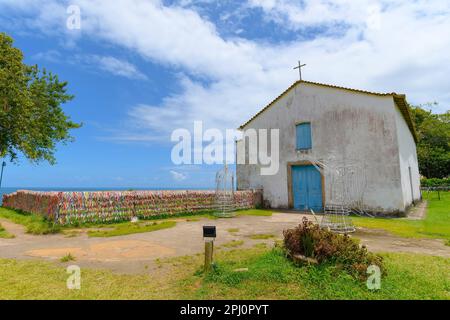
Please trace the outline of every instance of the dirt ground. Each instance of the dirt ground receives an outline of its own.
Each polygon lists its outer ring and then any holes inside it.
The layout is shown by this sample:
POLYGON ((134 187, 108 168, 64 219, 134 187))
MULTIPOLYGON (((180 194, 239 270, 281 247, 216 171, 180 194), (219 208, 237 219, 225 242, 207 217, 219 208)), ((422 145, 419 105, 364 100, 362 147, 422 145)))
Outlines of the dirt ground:
POLYGON ((408 218, 414 220, 420 220, 425 219, 427 210, 427 203, 429 203, 425 200, 419 202, 416 206, 412 207, 410 211, 408 213, 408 218))
MULTIPOLYGON (((226 219, 210 220, 205 218, 198 221, 186 221, 186 219, 175 219, 179 222, 175 227, 151 232, 106 238, 89 238, 85 231, 81 231, 78 236, 72 237, 62 234, 39 236, 26 234, 23 227, 10 222, 4 219, 0 220, 5 229, 17 237, 10 239, 0 239, 0 258, 31 259, 57 261, 69 253, 76 258, 76 265, 97 268, 107 268, 120 273, 138 273, 149 268, 159 259, 202 253, 204 249, 204 242, 202 236, 202 225, 217 225, 217 238, 214 246, 221 246, 234 240, 244 241, 240 248, 250 247, 258 243, 273 244, 274 239, 281 238, 283 230, 290 228, 300 223, 304 215, 296 213, 274 213, 271 217, 253 216, 240 216, 226 219), (249 238, 256 234, 272 234, 274 238, 259 240, 249 238), (238 229, 238 232, 231 232, 227 229, 238 229)), ((446 246, 442 240, 400 238, 380 230, 374 230, 359 228, 354 235, 373 252, 405 252, 427 254, 450 258, 450 247, 446 246)))

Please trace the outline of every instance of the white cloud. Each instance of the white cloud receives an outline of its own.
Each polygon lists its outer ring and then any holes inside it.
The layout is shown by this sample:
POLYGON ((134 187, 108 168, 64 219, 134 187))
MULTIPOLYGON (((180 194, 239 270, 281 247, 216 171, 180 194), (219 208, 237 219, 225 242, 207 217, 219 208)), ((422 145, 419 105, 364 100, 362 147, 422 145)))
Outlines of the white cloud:
POLYGON ((57 63, 61 61, 61 54, 59 51, 55 50, 47 50, 49 51, 40 52, 32 56, 32 58, 36 60, 40 60, 53 63, 57 63))
POLYGON ((110 56, 104 56, 92 54, 78 54, 68 59, 67 56, 64 60, 61 53, 56 50, 47 50, 49 51, 40 52, 32 56, 33 59, 54 63, 60 63, 70 61, 70 63, 80 64, 91 69, 97 69, 118 76, 126 77, 130 79, 145 80, 149 79, 146 75, 139 71, 137 67, 127 61, 110 56))
MULTIPOLYGON (((214 24, 189 7, 165 6, 159 1, 134 0, 130 1, 73 0, 71 3, 80 5, 82 17, 82 35, 138 53, 143 59, 159 63, 179 74, 180 91, 171 93, 157 105, 144 102, 128 110, 130 127, 120 140, 136 141, 141 137, 164 137, 167 142, 171 131, 180 127, 191 128, 193 120, 203 120, 206 127, 235 128, 276 96, 298 77, 292 68, 298 59, 308 64, 304 71, 304 79, 376 91, 406 93, 411 103, 441 102, 441 112, 450 104, 450 54, 450 9, 447 0, 418 0, 413 2, 405 0, 380 1, 370 0, 306 0, 301 2, 290 0, 249 0, 247 10, 261 9, 266 19, 274 21, 294 35, 300 35, 309 28, 316 28, 314 36, 277 44, 242 38, 222 38, 214 24)), ((33 5, 40 29, 58 28, 60 19, 43 13, 39 6, 33 5)), ((47 0, 45 5, 50 6, 53 1, 47 0)))
POLYGON ((78 56, 78 60, 80 60, 84 63, 90 66, 98 68, 103 71, 110 73, 114 75, 121 76, 131 79, 135 79, 144 80, 148 79, 146 75, 139 71, 136 66, 126 61, 122 60, 116 58, 111 56, 87 55, 83 56, 78 56))
POLYGON ((172 179, 179 182, 180 181, 186 180, 187 178, 188 177, 184 174, 173 170, 171 170, 169 171, 172 177, 172 179))
POLYGON ((143 127, 160 133, 180 127, 190 128, 194 120, 203 120, 211 127, 236 127, 277 95, 296 79, 297 74, 290 70, 299 57, 308 64, 304 72, 305 79, 383 92, 395 91, 407 94, 410 101, 420 103, 434 100, 450 104, 450 86, 446 78, 449 71, 450 29, 450 12, 443 10, 442 2, 433 6, 421 0, 415 5, 398 1, 388 6, 383 2, 365 1, 357 5, 355 1, 336 1, 332 6, 330 1, 306 1, 308 5, 303 9, 299 6, 293 11, 299 14, 292 18, 290 28, 304 27, 314 25, 328 25, 347 24, 350 28, 340 37, 333 36, 333 31, 309 40, 272 45, 241 39, 223 39, 218 36, 208 21, 199 22, 200 18, 191 13, 196 21, 195 27, 204 30, 201 37, 191 34, 184 34, 168 43, 164 42, 166 55, 152 53, 143 46, 149 57, 156 55, 156 59, 167 59, 166 63, 176 62, 192 73, 208 76, 215 80, 210 84, 205 85, 186 76, 179 77, 183 92, 167 96, 160 105, 139 105, 130 110, 130 117, 143 127), (185 41, 194 57, 201 57, 202 65, 198 65, 195 59, 183 60, 190 55, 177 55, 178 41, 185 41), (323 14, 312 14, 323 10, 323 14))
POLYGON ((327 24, 345 23, 354 25, 363 23, 366 21, 370 4, 375 2, 370 0, 360 0, 356 1, 346 0, 338 0, 334 1, 326 0, 301 1, 289 0, 248 0, 248 5, 253 8, 261 8, 265 13, 267 18, 276 22, 285 24, 284 26, 294 29, 300 29, 309 26, 313 26, 327 24))
MULTIPOLYGON (((381 23, 384 13, 393 12, 399 13, 401 17, 407 16, 411 11, 417 14, 417 19, 421 15, 449 13, 449 8, 448 1, 444 0, 435 0, 431 2, 424 0, 413 1, 401 0, 308 0, 303 1, 293 0, 247 0, 249 8, 261 8, 265 13, 267 18, 288 27, 296 30, 310 26, 319 26, 328 25, 330 28, 337 24, 344 24, 351 27, 368 28, 377 27, 377 19, 381 23)), ((407 18, 414 18, 413 15, 407 18)))

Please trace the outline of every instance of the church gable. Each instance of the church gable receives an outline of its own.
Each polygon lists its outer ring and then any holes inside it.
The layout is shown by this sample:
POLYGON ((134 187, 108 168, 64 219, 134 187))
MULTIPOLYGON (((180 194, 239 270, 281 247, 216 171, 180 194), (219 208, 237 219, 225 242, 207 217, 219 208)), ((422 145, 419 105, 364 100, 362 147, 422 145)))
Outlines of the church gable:
POLYGON ((252 121, 258 117, 267 110, 273 106, 275 106, 277 102, 287 95, 290 91, 299 85, 303 84, 323 87, 327 88, 343 90, 356 93, 382 97, 392 97, 395 104, 400 111, 412 135, 415 142, 417 143, 417 136, 415 130, 414 124, 408 109, 405 95, 393 93, 379 93, 362 90, 343 87, 313 82, 301 80, 295 82, 288 88, 282 93, 261 110, 252 117, 245 123, 238 128, 241 129, 245 129, 252 121))

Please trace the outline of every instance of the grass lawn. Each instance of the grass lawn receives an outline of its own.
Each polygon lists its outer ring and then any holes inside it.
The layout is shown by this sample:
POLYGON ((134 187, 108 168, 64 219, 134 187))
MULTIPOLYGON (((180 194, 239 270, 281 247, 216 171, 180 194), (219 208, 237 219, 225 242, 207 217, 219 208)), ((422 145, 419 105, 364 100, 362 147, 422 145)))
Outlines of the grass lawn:
POLYGON ((130 234, 149 232, 175 227, 176 223, 175 221, 164 221, 162 222, 137 222, 135 223, 129 222, 113 225, 111 229, 103 230, 88 230, 88 237, 107 237, 120 236, 130 234))
MULTIPOLYGON (((88 231, 89 236, 96 237, 107 237, 154 231, 175 226, 175 221, 167 221, 167 219, 184 218, 187 222, 198 221, 202 219, 219 219, 211 213, 207 213, 203 212, 198 214, 192 214, 164 215, 152 217, 148 220, 159 221, 163 221, 163 223, 157 222, 156 224, 152 223, 148 223, 143 220, 136 224, 126 221, 108 224, 86 224, 78 226, 60 226, 48 221, 41 216, 34 214, 25 213, 5 208, 0 207, 0 217, 7 219, 15 223, 25 226, 27 233, 38 235, 57 233, 62 231, 69 236, 75 236, 78 234, 70 230, 85 228, 94 228, 98 229, 105 228, 105 230, 88 231)), ((267 210, 252 209, 237 211, 237 215, 268 216, 272 216, 272 212, 267 210)), ((9 235, 0 228, 0 237, 6 237, 9 235)))
POLYGON ((450 192, 441 192, 441 200, 438 200, 436 193, 430 193, 430 195, 424 194, 424 200, 428 200, 428 205, 426 217, 424 220, 411 220, 404 218, 375 218, 351 217, 356 226, 377 229, 382 229, 403 237, 418 238, 425 238, 444 239, 450 246, 450 192))
POLYGON ((239 216, 239 215, 258 216, 272 216, 272 214, 273 212, 269 210, 255 209, 251 209, 247 210, 243 210, 237 211, 237 215, 239 216))
POLYGON ((313 266, 298 268, 286 259, 280 249, 273 249, 262 254, 246 255, 247 259, 229 259, 218 263, 216 272, 210 274, 203 280, 201 288, 195 292, 195 298, 209 299, 214 298, 228 298, 232 297, 244 299, 384 299, 450 299, 450 259, 408 254, 384 254, 388 274, 382 279, 380 291, 374 292, 368 290, 364 282, 359 281, 331 266, 313 266), (249 268, 249 272, 234 272, 233 270, 244 267, 249 268))
POLYGON ((106 271, 81 269, 81 290, 69 290, 65 287, 68 276, 64 267, 48 263, 0 259, 0 299, 450 299, 450 259, 412 254, 384 254, 387 271, 381 282, 381 290, 374 292, 368 290, 363 282, 357 280, 331 266, 322 266, 296 267, 286 259, 279 249, 267 249, 260 245, 251 249, 217 250, 215 254, 217 264, 215 271, 205 276, 201 273, 202 255, 167 259, 159 263, 160 268, 143 275, 121 275, 106 271), (247 272, 234 272, 239 268, 249 268, 247 272))
POLYGON ((0 207, 0 217, 7 219, 17 224, 25 226, 27 233, 34 234, 48 234, 57 233, 61 231, 61 227, 55 224, 44 219, 44 217, 38 215, 26 213, 20 213, 14 210, 3 208, 0 207))

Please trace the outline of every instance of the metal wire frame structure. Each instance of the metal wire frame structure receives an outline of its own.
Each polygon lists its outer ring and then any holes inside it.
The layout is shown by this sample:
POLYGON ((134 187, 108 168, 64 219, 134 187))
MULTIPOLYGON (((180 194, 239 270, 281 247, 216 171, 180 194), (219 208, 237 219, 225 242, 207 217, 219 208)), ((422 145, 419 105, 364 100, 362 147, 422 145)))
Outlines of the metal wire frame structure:
POLYGON ((225 163, 223 168, 216 173, 216 177, 215 181, 216 183, 215 198, 215 210, 214 215, 221 218, 234 217, 236 214, 235 210, 234 197, 234 175, 232 171, 230 171, 226 163, 225 163))
POLYGON ((343 233, 345 234, 355 232, 356 230, 355 226, 354 226, 350 216, 351 211, 346 206, 340 205, 327 205, 325 207, 324 214, 320 223, 320 228, 325 228, 337 233, 343 233))
POLYGON ((328 196, 327 202, 324 207, 324 212, 320 221, 318 221, 320 226, 337 233, 351 233, 356 231, 350 216, 352 212, 360 215, 364 214, 363 202, 364 192, 367 182, 364 168, 353 162, 342 163, 331 156, 329 160, 322 160, 308 159, 325 178, 326 184, 326 193, 328 196))

